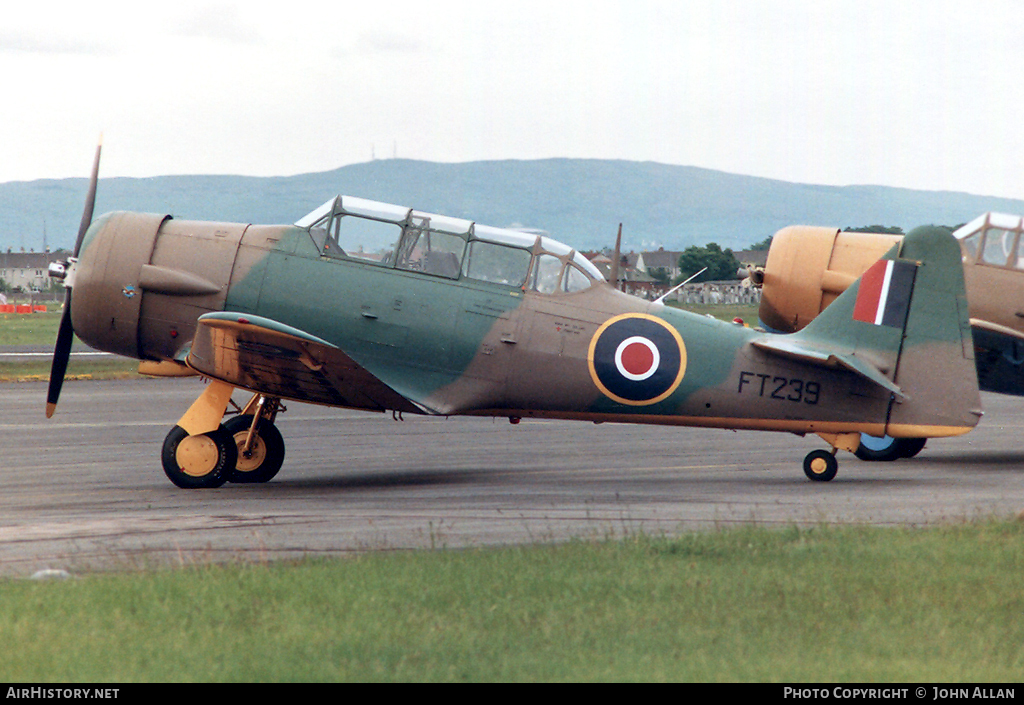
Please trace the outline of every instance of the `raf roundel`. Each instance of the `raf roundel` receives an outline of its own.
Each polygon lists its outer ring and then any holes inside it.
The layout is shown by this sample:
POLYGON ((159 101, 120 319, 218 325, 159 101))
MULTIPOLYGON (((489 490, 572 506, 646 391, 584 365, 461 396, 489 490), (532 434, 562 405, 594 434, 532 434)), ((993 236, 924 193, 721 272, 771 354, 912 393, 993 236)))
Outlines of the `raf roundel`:
POLYGON ((653 404, 662 401, 673 393, 683 378, 686 365, 686 351, 681 337, 673 327, 661 319, 644 314, 632 313, 613 317, 602 325, 591 340, 588 357, 589 368, 593 381, 604 395, 620 403, 637 406, 653 404))

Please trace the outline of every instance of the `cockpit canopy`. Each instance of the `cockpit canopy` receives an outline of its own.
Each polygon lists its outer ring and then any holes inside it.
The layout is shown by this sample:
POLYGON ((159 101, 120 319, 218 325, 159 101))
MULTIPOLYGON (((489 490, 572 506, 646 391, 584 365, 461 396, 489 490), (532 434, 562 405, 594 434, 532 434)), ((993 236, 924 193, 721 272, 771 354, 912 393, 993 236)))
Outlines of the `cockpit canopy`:
POLYGON ((563 244, 545 236, 476 224, 467 220, 434 214, 349 196, 336 196, 294 224, 308 231, 324 257, 361 261, 367 264, 416 272, 455 280, 463 278, 550 293, 581 291, 604 279, 598 269, 580 253, 563 244))
POLYGON ((979 217, 958 229, 953 235, 960 241, 966 263, 976 263, 1024 269, 1024 253, 1021 234, 1024 229, 1024 219, 1018 216, 990 212, 979 217))

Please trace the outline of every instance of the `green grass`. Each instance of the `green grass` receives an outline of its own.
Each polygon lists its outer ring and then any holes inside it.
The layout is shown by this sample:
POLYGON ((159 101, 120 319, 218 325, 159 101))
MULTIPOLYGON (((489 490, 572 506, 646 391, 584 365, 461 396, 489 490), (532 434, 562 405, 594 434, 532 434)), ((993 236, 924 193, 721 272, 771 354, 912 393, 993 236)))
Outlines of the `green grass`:
MULTIPOLYGON (((50 310, 44 313, 20 314, 0 314, 0 346, 33 345, 51 348, 55 343, 61 315, 60 303, 48 305, 50 310)), ((85 358, 71 357, 66 378, 117 379, 137 376, 138 361, 121 357, 85 358)), ((44 380, 49 378, 51 358, 37 358, 30 360, 19 360, 8 362, 0 362, 0 381, 25 381, 44 380)))
POLYGON ((0 679, 19 682, 54 681, 717 681, 798 682, 959 681, 1016 682, 1024 670, 1024 598, 1019 587, 1024 561, 1024 526, 1019 522, 990 522, 927 529, 829 528, 773 530, 754 528, 688 534, 675 538, 632 537, 625 540, 511 548, 363 554, 349 559, 194 568, 140 573, 93 575, 61 582, 6 581, 0 591, 0 643, 6 645, 0 679))
POLYGON ((11 345, 40 345, 45 344, 52 345, 56 339, 57 331, 61 315, 60 304, 47 304, 49 310, 44 313, 20 314, 0 314, 0 346, 11 345))
MULTIPOLYGON (((126 379, 140 376, 137 372, 139 360, 114 356, 101 358, 70 358, 65 379, 126 379)), ((48 357, 26 361, 0 362, 0 382, 21 381, 37 381, 49 379, 52 360, 48 357)))

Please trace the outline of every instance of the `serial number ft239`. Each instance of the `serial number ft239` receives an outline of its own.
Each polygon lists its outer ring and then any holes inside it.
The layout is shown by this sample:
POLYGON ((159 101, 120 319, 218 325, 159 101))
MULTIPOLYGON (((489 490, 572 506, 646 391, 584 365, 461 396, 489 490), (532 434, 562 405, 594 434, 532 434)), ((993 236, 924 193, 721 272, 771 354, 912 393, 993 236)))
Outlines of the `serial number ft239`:
POLYGON ((818 404, 821 392, 821 386, 818 382, 755 372, 741 371, 739 376, 738 393, 756 393, 761 397, 768 397, 774 399, 813 405, 818 404))

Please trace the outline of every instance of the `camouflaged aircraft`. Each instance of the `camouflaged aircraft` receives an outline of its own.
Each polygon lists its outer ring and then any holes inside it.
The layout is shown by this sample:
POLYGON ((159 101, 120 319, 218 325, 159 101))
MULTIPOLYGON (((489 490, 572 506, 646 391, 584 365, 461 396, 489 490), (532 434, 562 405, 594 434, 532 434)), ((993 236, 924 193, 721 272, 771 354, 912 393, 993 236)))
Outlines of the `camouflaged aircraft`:
MULTIPOLYGON (((1024 397, 1024 308, 1020 304, 1024 290, 1024 217, 988 212, 957 229, 952 235, 959 243, 966 284, 968 313, 973 335, 977 379, 981 390, 1024 397)), ((766 328, 779 332, 793 332, 802 329, 837 298, 883 254, 903 239, 902 235, 842 232, 838 228, 795 226, 782 229, 774 236, 765 267, 752 275, 763 290, 759 316, 766 328)), ((913 456, 924 447, 925 438, 864 437, 856 455, 865 460, 892 460, 913 456)))
POLYGON ((811 480, 828 481, 837 474, 837 449, 855 450, 862 432, 915 438, 968 433, 980 416, 959 249, 949 234, 933 229, 916 230, 872 266, 872 276, 854 285, 801 332, 782 336, 704 317, 624 294, 609 285, 580 253, 554 239, 340 195, 293 224, 272 226, 179 220, 164 214, 113 212, 91 222, 98 174, 98 151, 74 256, 54 272, 68 287, 48 393, 47 415, 55 411, 73 332, 92 347, 141 360, 140 371, 151 374, 198 374, 212 381, 165 437, 161 463, 172 483, 185 488, 216 487, 226 482, 264 482, 275 476, 284 460, 284 443, 274 423, 286 400, 396 414, 467 415, 616 422, 816 433, 830 445, 807 454, 802 467, 811 480), (229 412, 235 389, 246 391, 249 401, 229 412))

